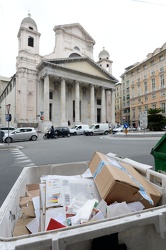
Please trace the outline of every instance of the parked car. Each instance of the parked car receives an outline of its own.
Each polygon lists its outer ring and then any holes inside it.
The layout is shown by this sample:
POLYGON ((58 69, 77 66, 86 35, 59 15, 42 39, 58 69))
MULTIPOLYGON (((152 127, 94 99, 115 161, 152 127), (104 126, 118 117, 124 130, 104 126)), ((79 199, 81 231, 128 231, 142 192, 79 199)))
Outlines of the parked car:
POLYGON ((86 136, 91 135, 91 136, 94 135, 102 135, 100 134, 108 135, 110 132, 109 124, 107 123, 96 123, 98 124, 93 124, 88 128, 90 129, 86 129, 84 133, 86 136))
POLYGON ((70 130, 70 133, 73 135, 84 134, 85 130, 88 129, 89 129, 89 125, 85 124, 80 124, 82 125, 77 125, 73 126, 70 130))
POLYGON ((114 134, 118 132, 123 132, 124 128, 123 124, 122 126, 119 126, 112 129, 112 133, 114 134))
POLYGON ((0 126, 0 131, 3 131, 4 133, 8 133, 8 131, 11 132, 16 129, 15 127, 11 126, 7 127, 9 126, 0 126))
POLYGON ((135 127, 129 127, 129 131, 136 131, 138 129, 135 127))
POLYGON ((3 139, 4 142, 9 143, 16 141, 20 141, 29 140, 36 141, 38 137, 37 130, 36 132, 35 128, 31 127, 21 127, 23 128, 18 128, 9 133, 10 134, 6 133, 4 134, 3 139))
POLYGON ((68 127, 57 127, 55 128, 55 132, 56 132, 58 137, 70 137, 71 136, 70 131, 68 127))

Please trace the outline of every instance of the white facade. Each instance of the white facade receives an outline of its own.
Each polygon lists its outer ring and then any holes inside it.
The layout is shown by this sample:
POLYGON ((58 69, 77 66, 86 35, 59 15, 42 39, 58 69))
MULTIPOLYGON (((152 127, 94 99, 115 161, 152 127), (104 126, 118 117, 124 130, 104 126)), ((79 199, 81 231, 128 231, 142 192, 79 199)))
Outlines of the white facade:
MULTIPOLYGON (((39 50, 40 34, 37 29, 37 25, 30 15, 22 20, 18 34, 18 53, 16 65, 16 74, 9 84, 5 93, 3 92, 0 98, 2 112, 1 123, 5 124, 6 103, 11 102, 12 125, 17 126, 29 125, 38 126, 39 129, 44 130, 51 125, 58 126, 68 126, 68 124, 91 124, 95 122, 108 122, 114 124, 115 120, 114 94, 115 84, 119 81, 111 75, 112 69, 108 71, 107 68, 99 66, 99 64, 94 62, 93 57, 93 47, 95 42, 92 38, 84 29, 80 24, 59 25, 54 27, 55 35, 55 46, 53 52, 43 57, 39 55, 39 50), (40 120, 40 115, 44 115, 44 121, 40 120)), ((111 69, 112 62, 109 60, 111 69)))

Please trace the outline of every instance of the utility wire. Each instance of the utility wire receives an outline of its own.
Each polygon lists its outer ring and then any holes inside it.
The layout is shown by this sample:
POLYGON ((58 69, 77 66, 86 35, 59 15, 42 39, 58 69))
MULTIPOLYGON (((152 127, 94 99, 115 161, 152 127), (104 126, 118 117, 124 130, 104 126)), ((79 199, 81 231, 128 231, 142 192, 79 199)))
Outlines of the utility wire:
POLYGON ((141 0, 130 0, 133 1, 139 2, 143 3, 157 5, 166 6, 166 4, 159 3, 155 3, 141 0))

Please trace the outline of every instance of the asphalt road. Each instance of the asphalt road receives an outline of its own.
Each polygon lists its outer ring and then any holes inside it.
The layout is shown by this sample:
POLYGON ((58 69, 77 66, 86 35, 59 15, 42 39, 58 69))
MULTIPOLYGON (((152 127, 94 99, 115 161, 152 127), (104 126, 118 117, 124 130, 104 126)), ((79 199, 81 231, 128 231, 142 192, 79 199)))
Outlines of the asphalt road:
POLYGON ((124 137, 120 138, 113 135, 103 136, 72 136, 69 138, 60 138, 52 140, 43 140, 41 134, 37 141, 33 142, 32 141, 22 142, 15 143, 10 145, 17 145, 17 148, 11 148, 3 149, 0 147, 0 203, 1 206, 6 197, 13 186, 19 175, 24 167, 32 166, 36 166, 57 163, 62 163, 84 161, 88 161, 92 158, 95 151, 101 152, 105 154, 110 152, 117 154, 117 156, 124 158, 129 158, 136 161, 146 164, 150 165, 154 165, 154 159, 150 152, 153 147, 154 147, 161 137, 143 138, 136 138, 124 137))

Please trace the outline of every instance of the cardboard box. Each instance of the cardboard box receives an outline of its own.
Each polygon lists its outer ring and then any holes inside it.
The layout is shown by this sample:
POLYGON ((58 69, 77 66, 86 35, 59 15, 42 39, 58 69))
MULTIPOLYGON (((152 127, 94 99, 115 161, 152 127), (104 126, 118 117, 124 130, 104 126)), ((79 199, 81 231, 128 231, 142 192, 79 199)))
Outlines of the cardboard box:
POLYGON ((160 199, 161 195, 158 191, 153 184, 152 184, 144 177, 135 170, 131 165, 118 161, 99 152, 95 152, 95 153, 90 162, 89 167, 93 176, 96 185, 101 196, 107 203, 109 205, 115 201, 120 202, 126 201, 128 203, 136 201, 140 201, 146 208, 150 208, 156 206, 160 199))

